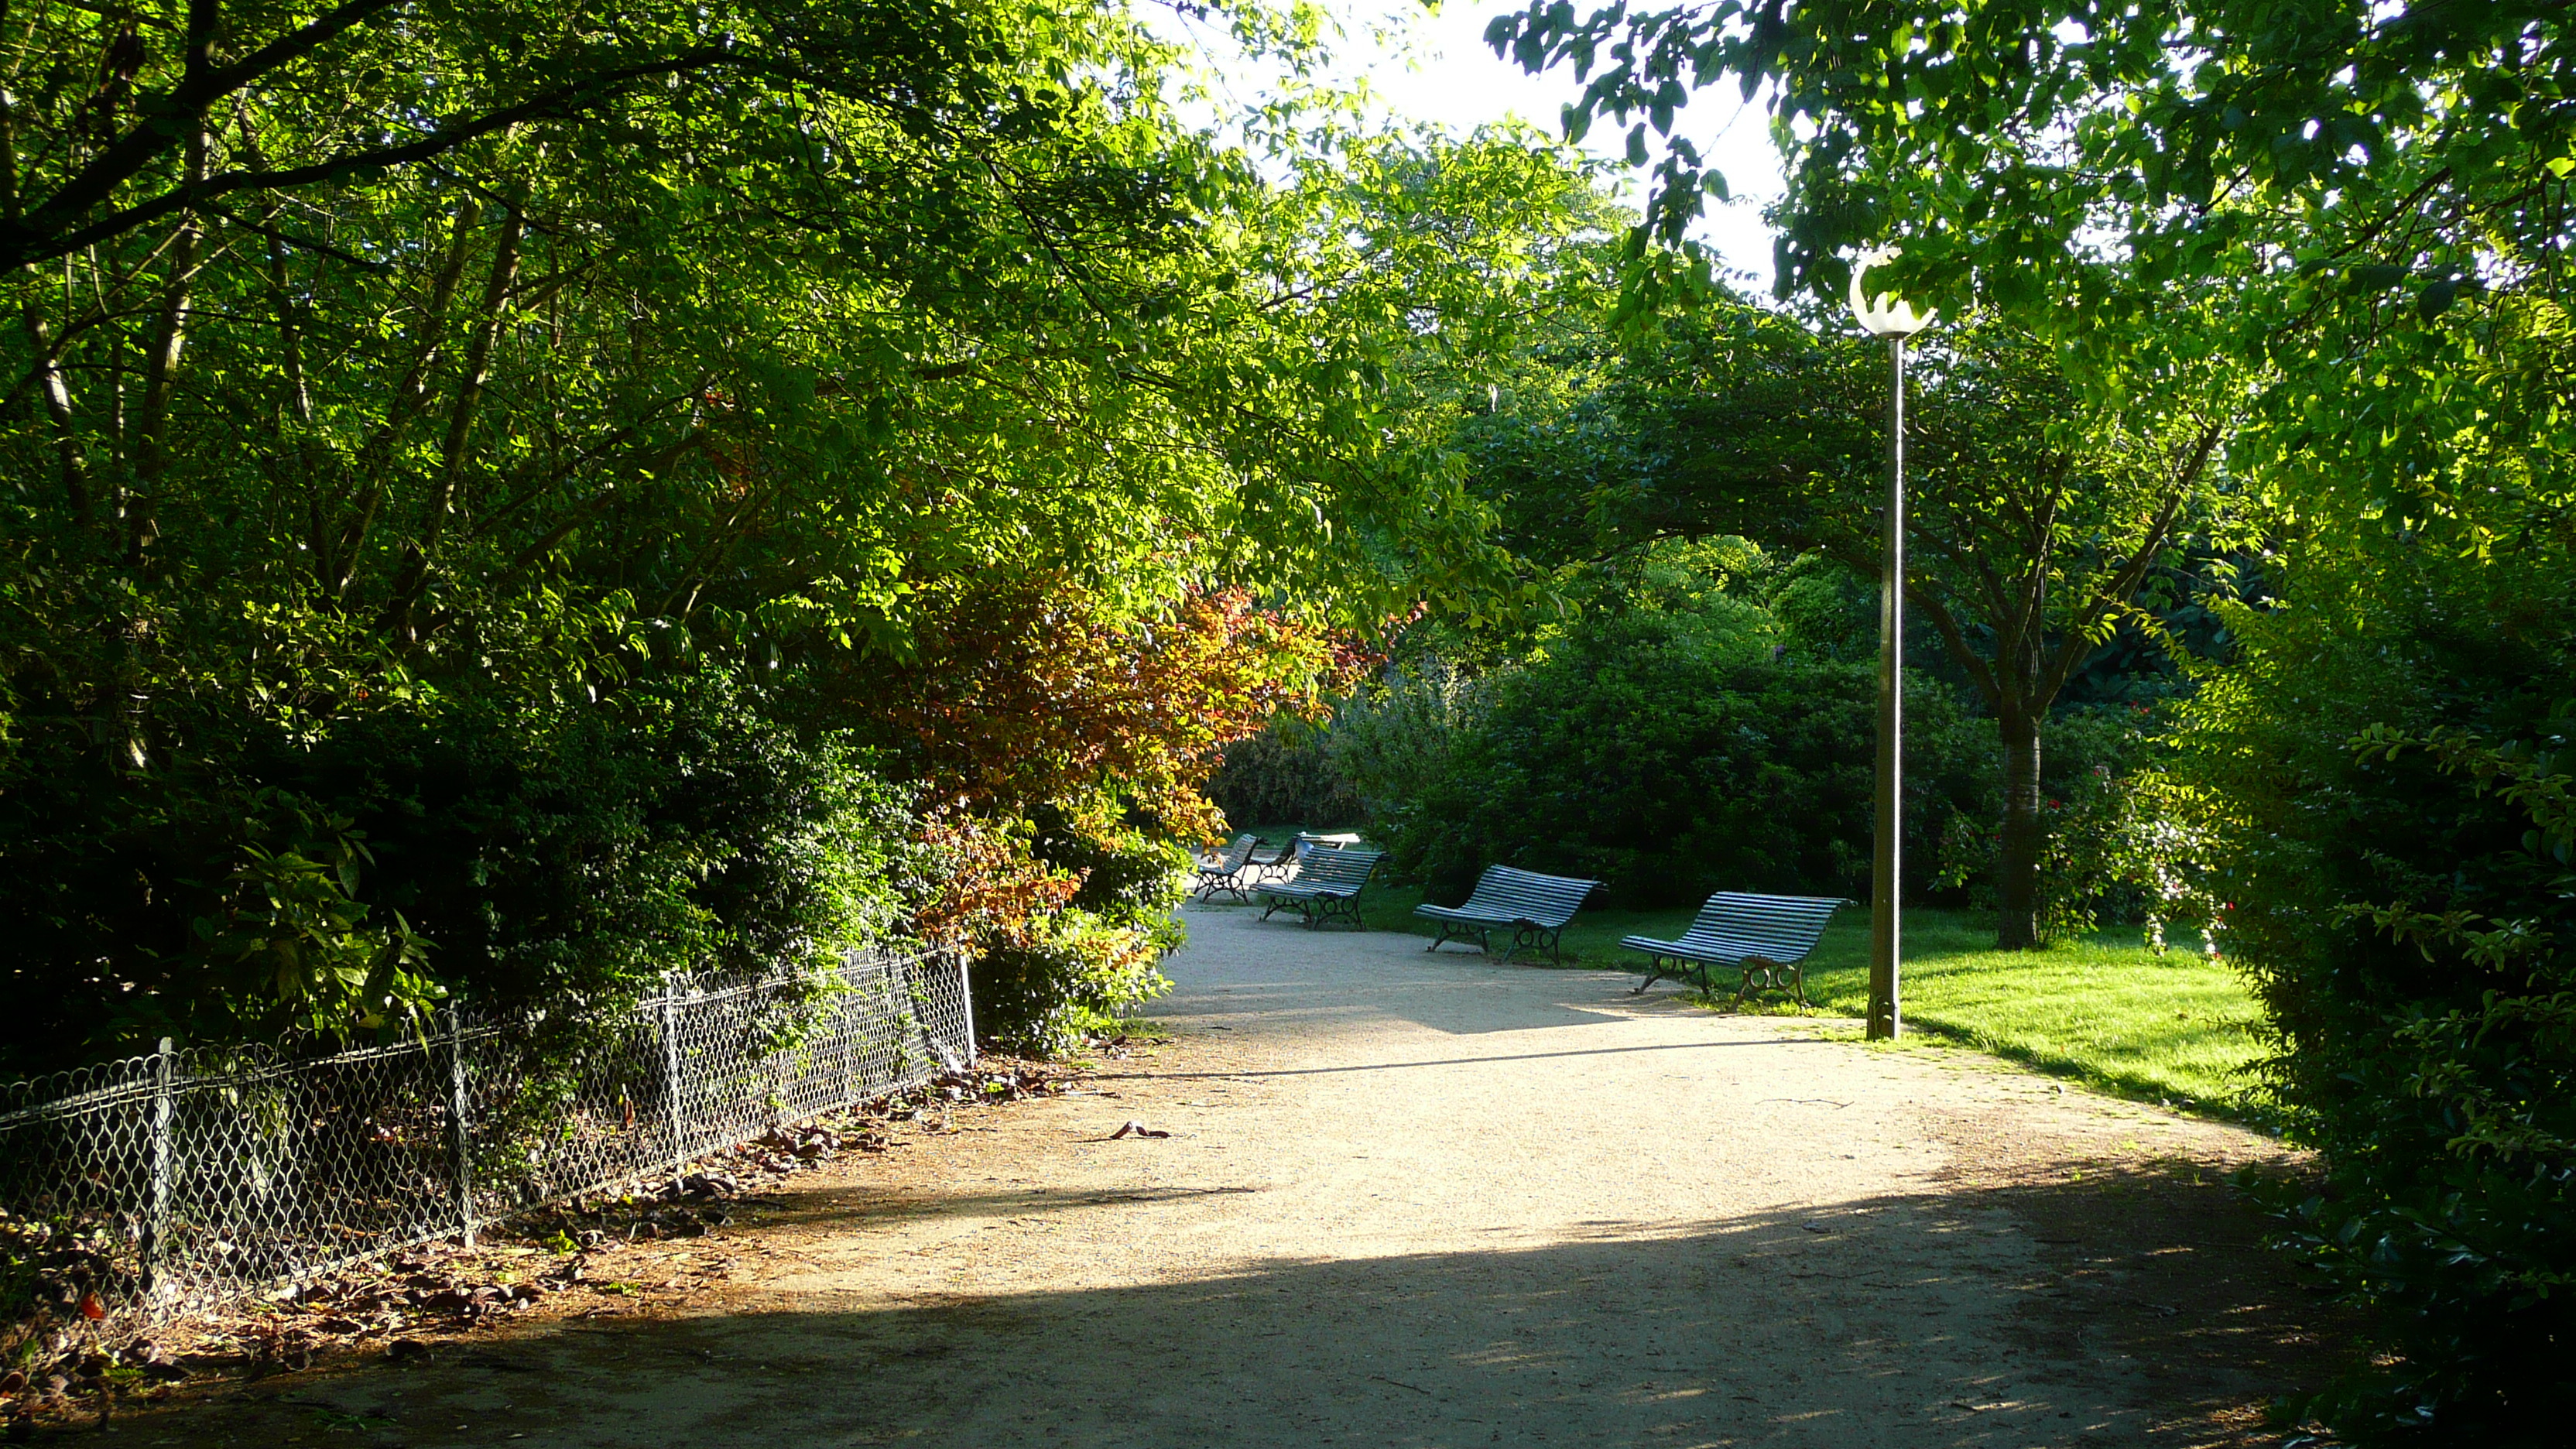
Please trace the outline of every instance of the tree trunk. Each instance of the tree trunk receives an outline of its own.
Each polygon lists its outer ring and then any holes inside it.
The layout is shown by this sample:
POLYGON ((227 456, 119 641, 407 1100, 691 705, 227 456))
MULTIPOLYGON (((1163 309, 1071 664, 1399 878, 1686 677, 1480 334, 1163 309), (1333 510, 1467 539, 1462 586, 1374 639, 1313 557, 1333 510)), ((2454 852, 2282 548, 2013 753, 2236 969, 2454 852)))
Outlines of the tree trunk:
POLYGON ((2001 904, 1997 944, 2003 950, 2027 950, 2039 945, 2039 868, 2045 837, 2040 790, 2040 723, 2043 712, 2007 710, 1999 714, 1997 721, 2004 753, 2004 808, 1998 869, 2001 904))

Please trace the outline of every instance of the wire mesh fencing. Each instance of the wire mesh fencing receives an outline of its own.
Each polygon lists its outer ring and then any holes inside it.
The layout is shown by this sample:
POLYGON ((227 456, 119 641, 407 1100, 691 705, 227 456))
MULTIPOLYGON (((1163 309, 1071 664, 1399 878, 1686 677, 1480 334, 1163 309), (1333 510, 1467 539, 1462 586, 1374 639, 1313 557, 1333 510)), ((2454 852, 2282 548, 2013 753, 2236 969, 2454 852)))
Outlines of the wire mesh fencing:
POLYGON ((482 1021, 451 1010, 420 1040, 322 1055, 275 1048, 172 1049, 0 1087, 0 1305, 51 1319, 63 1329, 119 1329, 167 1320, 435 1239, 474 1233, 479 1225, 539 1203, 629 1186, 767 1130, 925 1083, 975 1060, 974 1026, 962 956, 853 953, 835 973, 674 990, 644 1001, 606 1030, 543 1020, 482 1021))

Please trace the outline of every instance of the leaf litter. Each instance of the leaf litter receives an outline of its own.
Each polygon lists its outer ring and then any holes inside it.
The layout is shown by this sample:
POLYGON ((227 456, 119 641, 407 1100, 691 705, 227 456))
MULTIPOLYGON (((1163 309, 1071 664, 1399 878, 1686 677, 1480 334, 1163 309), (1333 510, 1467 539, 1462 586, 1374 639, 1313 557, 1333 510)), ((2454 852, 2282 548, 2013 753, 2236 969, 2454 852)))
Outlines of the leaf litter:
MULTIPOLYGON (((882 1154, 908 1144, 900 1132, 953 1133, 955 1112, 1071 1093, 1078 1079, 1062 1066, 989 1058, 972 1069, 945 1073, 919 1089, 875 1099, 836 1116, 775 1127, 757 1139, 718 1150, 629 1192, 588 1194, 488 1224, 474 1247, 442 1241, 278 1288, 266 1296, 117 1341, 79 1341, 62 1329, 29 1343, 0 1373, 0 1439, 25 1441, 45 1422, 108 1421, 114 1402, 155 1400, 371 1356, 406 1364, 448 1357, 467 1367, 535 1371, 535 1367, 476 1348, 478 1331, 546 1307, 577 1316, 635 1313, 676 1301, 730 1275, 738 1260, 709 1254, 709 1240, 748 1213, 787 1206, 773 1191, 844 1156, 882 1154)), ((85 1254, 64 1251, 59 1295, 75 1312, 89 1286, 85 1254)), ((1135 1136, 1169 1137, 1131 1122, 1135 1136)))

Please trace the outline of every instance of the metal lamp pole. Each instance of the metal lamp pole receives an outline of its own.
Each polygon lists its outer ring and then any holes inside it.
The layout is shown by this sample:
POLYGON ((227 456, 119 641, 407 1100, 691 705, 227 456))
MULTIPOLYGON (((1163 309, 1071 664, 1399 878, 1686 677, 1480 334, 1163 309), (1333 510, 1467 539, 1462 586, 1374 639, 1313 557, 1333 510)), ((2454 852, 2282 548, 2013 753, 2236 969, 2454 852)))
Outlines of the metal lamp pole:
POLYGON ((1869 1039, 1896 1039, 1901 1033, 1900 986, 1901 937, 1903 588, 1905 576, 1904 411, 1906 340, 1935 321, 1932 313, 1919 314, 1892 294, 1867 295, 1862 278, 1870 267, 1894 258, 1893 251, 1873 250, 1862 254, 1852 274, 1849 305, 1866 331, 1889 340, 1891 373, 1888 418, 1888 476, 1880 608, 1881 639, 1872 879, 1870 986, 1866 1034, 1869 1039))

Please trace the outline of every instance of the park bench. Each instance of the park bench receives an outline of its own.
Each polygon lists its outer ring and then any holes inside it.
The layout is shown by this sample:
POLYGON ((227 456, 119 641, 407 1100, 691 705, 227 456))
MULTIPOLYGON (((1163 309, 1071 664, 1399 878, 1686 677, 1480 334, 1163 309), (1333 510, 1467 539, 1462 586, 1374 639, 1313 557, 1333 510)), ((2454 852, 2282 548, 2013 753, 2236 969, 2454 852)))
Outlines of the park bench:
POLYGON ((1263 920, 1282 907, 1295 907, 1309 928, 1317 928, 1330 919, 1341 918, 1364 930, 1358 898, 1383 857, 1383 851, 1348 849, 1312 848, 1305 852, 1293 879, 1260 884, 1255 890, 1268 901, 1263 920))
POLYGON ((1472 934, 1481 948, 1490 955, 1489 931, 1497 927, 1513 927, 1515 936, 1503 959, 1506 963, 1522 948, 1549 950, 1553 963, 1561 965, 1561 931, 1599 882, 1592 880, 1554 876, 1498 865, 1487 868, 1462 906, 1453 908, 1427 904, 1417 906, 1415 914, 1442 922, 1441 936, 1425 949, 1434 951, 1454 938, 1463 940, 1472 934))
POLYGON ((1325 848, 1346 848, 1358 845, 1362 837, 1355 833, 1317 833, 1300 831, 1265 859, 1256 852, 1247 878, 1253 881, 1294 879, 1298 866, 1309 851, 1325 848))
POLYGON ((1255 865, 1253 859, 1260 842, 1256 835, 1242 833, 1214 857, 1202 859, 1198 866, 1195 893, 1201 901, 1209 901, 1218 892, 1230 893, 1237 901, 1248 901, 1249 874, 1255 865))
POLYGON ((1784 989, 1804 1008, 1802 962, 1813 950, 1829 918, 1849 900, 1719 892, 1710 896, 1683 937, 1670 941, 1642 936, 1624 937, 1621 946, 1650 955, 1649 974, 1634 992, 1641 993, 1660 979, 1693 980, 1704 991, 1714 990, 1708 974, 1712 966, 1740 971, 1739 1000, 1754 989, 1757 974, 1764 989, 1784 989))

